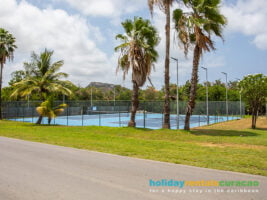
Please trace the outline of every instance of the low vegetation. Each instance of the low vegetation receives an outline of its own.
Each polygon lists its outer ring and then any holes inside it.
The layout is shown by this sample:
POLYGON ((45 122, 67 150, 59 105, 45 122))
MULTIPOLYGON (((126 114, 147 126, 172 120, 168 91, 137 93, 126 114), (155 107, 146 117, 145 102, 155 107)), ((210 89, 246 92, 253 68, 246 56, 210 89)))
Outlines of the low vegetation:
POLYGON ((0 121, 0 136, 15 138, 32 141, 71 147, 115 154, 148 159, 209 168, 233 171, 262 175, 267 176, 267 118, 258 118, 258 129, 250 129, 250 117, 245 119, 216 124, 194 129, 190 131, 162 130, 156 130, 129 128, 95 127, 96 126, 84 127, 46 126, 39 126, 28 123, 5 121, 0 121))

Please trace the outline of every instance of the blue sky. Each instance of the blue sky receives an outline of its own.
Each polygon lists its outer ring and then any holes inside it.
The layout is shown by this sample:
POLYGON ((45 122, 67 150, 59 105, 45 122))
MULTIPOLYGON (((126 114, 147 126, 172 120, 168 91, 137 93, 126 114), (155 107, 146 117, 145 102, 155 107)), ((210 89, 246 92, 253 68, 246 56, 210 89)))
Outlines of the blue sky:
MULTIPOLYGON (((6 65, 4 71, 4 86, 9 81, 11 72, 22 68, 24 62, 29 60, 32 51, 39 52, 46 48, 55 50, 55 60, 63 59, 65 64, 62 70, 70 74, 69 79, 75 83, 85 86, 92 81, 97 81, 120 84, 130 87, 130 76, 123 82, 121 74, 115 75, 118 54, 114 53, 114 48, 118 43, 114 38, 115 34, 123 32, 120 23, 127 18, 131 19, 135 16, 141 16, 145 18, 151 19, 148 9, 146 0, 49 0, 45 1, 41 0, 0 0, 1 5, 0 10, 0 24, 17 38, 17 44, 18 48, 15 54, 15 58, 13 62, 6 65)), ((210 53, 205 53, 201 61, 201 65, 209 68, 209 80, 224 79, 224 76, 220 73, 223 71, 229 73, 229 80, 234 80, 248 74, 261 73, 267 74, 267 0, 227 0, 222 3, 221 10, 228 20, 228 24, 224 32, 224 36, 225 42, 215 38, 217 51, 210 53)), ((157 49, 160 55, 158 62, 155 66, 157 70, 151 74, 151 78, 154 85, 159 88, 163 85, 164 51, 164 16, 157 8, 152 22, 157 28, 162 39, 157 49)), ((180 84, 183 84, 186 80, 190 79, 191 74, 192 58, 185 59, 182 52, 172 40, 171 51, 171 56, 179 57, 179 74, 180 84)), ((171 62, 171 82, 175 82, 176 67, 175 63, 171 62)), ((200 82, 204 82, 205 76, 203 70, 199 70, 200 82)), ((174 8, 178 6, 174 4, 174 8)))

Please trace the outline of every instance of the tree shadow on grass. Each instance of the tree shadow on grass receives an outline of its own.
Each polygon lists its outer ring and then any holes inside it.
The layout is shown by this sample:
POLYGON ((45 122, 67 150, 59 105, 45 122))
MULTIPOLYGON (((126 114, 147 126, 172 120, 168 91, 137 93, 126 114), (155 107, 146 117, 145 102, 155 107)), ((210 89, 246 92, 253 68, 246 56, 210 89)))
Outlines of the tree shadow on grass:
POLYGON ((254 130, 267 130, 267 128, 257 128, 254 130))
POLYGON ((208 129, 195 129, 191 131, 191 134, 195 135, 198 136, 196 135, 202 136, 200 135, 215 136, 234 136, 245 137, 258 136, 260 135, 254 132, 238 130, 226 130, 208 129))

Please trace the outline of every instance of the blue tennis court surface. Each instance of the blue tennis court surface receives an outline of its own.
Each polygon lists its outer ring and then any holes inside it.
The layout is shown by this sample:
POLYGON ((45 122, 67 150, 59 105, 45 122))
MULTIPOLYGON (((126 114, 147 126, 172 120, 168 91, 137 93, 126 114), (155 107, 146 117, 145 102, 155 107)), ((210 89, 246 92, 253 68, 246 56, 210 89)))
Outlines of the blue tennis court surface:
MULTIPOLYGON (((82 115, 62 116, 56 117, 58 118, 52 120, 51 124, 63 125, 70 126, 98 126, 121 127, 126 127, 130 119, 130 113, 113 113, 111 114, 104 114, 82 115)), ((161 129, 163 120, 163 115, 158 113, 136 113, 136 127, 142 128, 157 129, 161 129)), ((190 122, 190 127, 197 127, 207 125, 207 115, 192 115, 190 122)), ((210 116, 209 118, 210 124, 227 121, 227 116, 210 116)), ((171 115, 170 117, 171 129, 177 129, 177 115, 171 115)), ((10 119, 16 121, 31 122, 35 123, 38 118, 34 117, 32 118, 24 118, 10 119)), ((179 123, 179 129, 184 129, 184 122, 185 116, 180 114, 179 123)), ((239 119, 240 117, 229 116, 228 119, 229 120, 239 119)), ((43 118, 42 124, 47 124, 48 122, 47 118, 43 118)))

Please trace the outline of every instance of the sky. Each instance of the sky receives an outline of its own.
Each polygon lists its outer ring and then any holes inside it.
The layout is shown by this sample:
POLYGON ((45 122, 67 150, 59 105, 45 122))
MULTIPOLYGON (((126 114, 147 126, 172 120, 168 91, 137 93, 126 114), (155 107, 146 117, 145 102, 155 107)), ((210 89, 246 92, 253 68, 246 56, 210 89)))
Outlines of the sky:
MULTIPOLYGON (((13 71, 23 69, 23 62, 30 62, 30 56, 32 52, 40 53, 46 48, 54 51, 53 61, 64 60, 64 65, 61 70, 69 74, 68 79, 78 85, 85 87, 91 82, 103 82, 117 84, 127 87, 131 87, 131 77, 129 74, 124 81, 120 72, 116 74, 117 62, 119 54, 114 52, 114 47, 120 43, 114 39, 116 34, 124 33, 120 23, 127 19, 133 19, 135 15, 151 20, 158 31, 161 39, 157 49, 160 56, 151 75, 151 79, 154 86, 159 89, 163 86, 165 40, 164 35, 164 27, 165 21, 164 14, 156 8, 152 19, 147 4, 147 0, 22 0, 0 0, 0 27, 5 29, 14 35, 18 47, 15 52, 13 62, 8 62, 4 67, 4 76, 3 83, 6 87, 13 71)), ((226 72, 230 81, 241 79, 244 75, 259 73, 267 74, 267 0, 224 0, 220 7, 222 13, 226 16, 228 23, 224 30, 224 41, 215 37, 216 52, 205 53, 200 61, 200 65, 208 68, 208 80, 213 81, 219 79, 225 82, 225 76, 220 72, 226 72)), ((174 30, 171 30, 171 56, 179 59, 179 85, 190 79, 192 67, 192 52, 189 53, 189 57, 185 58, 183 52, 178 46, 175 37, 174 30)), ((176 62, 170 61, 170 83, 176 83, 176 62)), ((199 82, 205 82, 205 73, 200 67, 199 74, 199 82)), ((178 8, 180 4, 174 4, 172 9, 178 8)), ((148 81, 143 88, 151 85, 148 81)))

